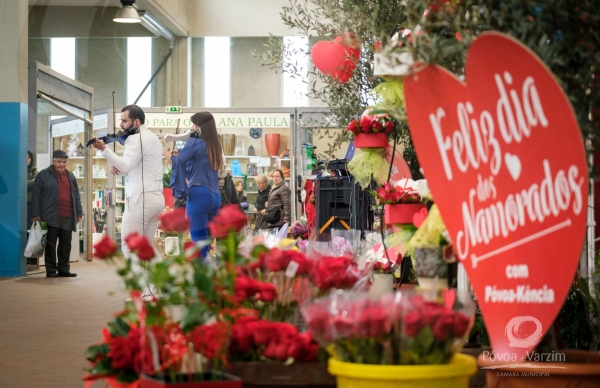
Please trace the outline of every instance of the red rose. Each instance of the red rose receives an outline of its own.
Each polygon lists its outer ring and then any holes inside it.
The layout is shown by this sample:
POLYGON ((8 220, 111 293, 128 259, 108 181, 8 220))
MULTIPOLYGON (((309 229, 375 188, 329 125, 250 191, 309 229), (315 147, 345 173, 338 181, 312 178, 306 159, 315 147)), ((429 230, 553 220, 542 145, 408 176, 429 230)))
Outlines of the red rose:
POLYGON ((169 212, 165 212, 161 215, 160 220, 162 226, 162 230, 166 232, 177 232, 182 233, 188 230, 189 226, 189 222, 186 217, 186 213, 184 209, 178 209, 169 212))
POLYGON ((131 251, 137 250, 140 246, 142 246, 149 243, 146 237, 137 233, 138 232, 135 232, 130 234, 125 238, 125 242, 131 251))
POLYGON ((220 209, 219 213, 217 215, 208 225, 212 237, 217 238, 225 238, 230 233, 235 233, 243 229, 247 222, 247 217, 236 204, 230 204, 232 205, 227 205, 220 209))
POLYGON ((355 134, 359 133, 360 131, 360 122, 357 120, 352 120, 349 124, 347 128, 349 131, 355 134))
POLYGON ((435 338, 440 341, 445 340, 453 332, 454 326, 454 315, 451 311, 447 311, 439 315, 433 326, 433 333, 435 338))
POLYGON ((435 302, 425 302, 420 312, 422 315, 424 324, 428 326, 432 326, 444 308, 435 302))
POLYGON ((290 258, 284 251, 276 248, 274 248, 267 253, 264 260, 265 265, 269 271, 275 272, 280 271, 284 271, 289 264, 290 258))
POLYGON ((360 126, 362 130, 363 133, 369 133, 372 127, 372 118, 369 116, 363 116, 360 121, 360 126))
POLYGON ((137 255, 140 260, 145 261, 149 261, 153 258, 155 257, 154 247, 149 244, 140 247, 136 252, 137 255))
POLYGON ((260 286, 260 290, 256 299, 265 302, 269 302, 273 301, 276 297, 276 290, 275 285, 274 285, 270 283, 261 283, 260 286))
POLYGON ((99 242, 94 245, 94 252, 93 256, 100 259, 106 259, 112 256, 116 251, 116 245, 112 239, 108 236, 104 236, 99 242))
POLYGON ((253 326, 253 340, 256 345, 266 345, 272 338, 272 331, 273 323, 268 321, 261 320, 256 322, 253 326))
POLYGON ((387 121, 386 123, 385 121, 384 127, 385 131, 387 134, 391 134, 394 130, 395 128, 395 124, 391 121, 387 121))
POLYGON ((374 120, 373 123, 373 131, 374 133, 378 133, 382 131, 383 127, 383 126, 380 121, 374 120))
POLYGON ((390 329, 390 325, 388 319, 388 315, 386 310, 383 306, 377 305, 372 305, 363 310, 361 314, 361 325, 367 326, 366 335, 372 338, 377 338, 387 333, 390 329))
POLYGON ((263 356, 266 358, 275 359, 277 359, 277 351, 278 345, 276 341, 272 341, 268 343, 263 352, 263 356))
POLYGON ((416 337, 423 327, 423 323, 420 315, 418 311, 411 311, 405 315, 404 320, 404 330, 406 334, 410 337, 416 337))
POLYGON ((143 261, 148 261, 155 257, 155 253, 153 247, 149 242, 146 236, 140 235, 136 233, 131 233, 125 240, 126 244, 132 252, 137 254, 138 258, 143 261))
POLYGON ((467 316, 459 312, 456 312, 454 316, 454 336, 458 338, 463 338, 466 333, 470 325, 471 321, 471 319, 467 316))

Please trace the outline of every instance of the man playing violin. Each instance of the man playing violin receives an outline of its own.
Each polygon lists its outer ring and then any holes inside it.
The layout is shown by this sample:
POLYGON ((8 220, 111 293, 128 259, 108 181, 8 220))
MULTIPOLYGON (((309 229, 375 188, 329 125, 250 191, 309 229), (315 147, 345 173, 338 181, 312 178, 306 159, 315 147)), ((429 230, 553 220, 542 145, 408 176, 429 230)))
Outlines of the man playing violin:
MULTIPOLYGON (((110 171, 113 175, 117 174, 126 176, 125 189, 125 208, 121 225, 122 251, 125 257, 132 259, 133 270, 141 270, 137 257, 131 255, 131 251, 124 239, 129 235, 136 232, 147 237, 152 245, 160 216, 164 210, 165 202, 162 192, 163 184, 162 145, 157 136, 145 126, 145 112, 138 105, 128 105, 122 109, 121 114, 120 126, 128 135, 124 143, 124 150, 123 155, 119 156, 108 147, 102 140, 96 139, 92 146, 102 151, 103 155, 112 166, 110 171)), ((155 258, 161 258, 155 248, 155 258)), ((149 287, 145 294, 153 294, 149 287)))

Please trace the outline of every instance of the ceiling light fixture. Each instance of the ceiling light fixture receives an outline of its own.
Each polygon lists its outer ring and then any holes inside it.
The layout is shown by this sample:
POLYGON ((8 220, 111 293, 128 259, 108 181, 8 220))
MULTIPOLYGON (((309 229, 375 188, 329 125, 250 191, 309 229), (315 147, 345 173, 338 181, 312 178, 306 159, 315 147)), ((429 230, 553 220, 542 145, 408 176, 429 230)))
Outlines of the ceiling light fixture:
POLYGON ((133 5, 135 2, 135 0, 121 0, 122 6, 118 11, 115 16, 113 20, 114 22, 123 23, 140 23, 141 20, 136 9, 133 5))

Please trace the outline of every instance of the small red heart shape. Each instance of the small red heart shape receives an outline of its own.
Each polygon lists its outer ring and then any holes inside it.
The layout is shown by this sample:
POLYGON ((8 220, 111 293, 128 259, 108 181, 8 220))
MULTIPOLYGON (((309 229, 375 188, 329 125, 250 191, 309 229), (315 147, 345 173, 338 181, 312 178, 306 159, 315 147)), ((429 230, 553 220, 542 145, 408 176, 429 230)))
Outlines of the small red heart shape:
POLYGON ((417 227, 417 228, 421 226, 425 220, 428 214, 428 212, 426 208, 422 208, 417 212, 413 214, 412 219, 413 224, 417 227))
POLYGON ((332 41, 321 41, 316 43, 311 50, 311 58, 316 68, 324 74, 332 77, 341 83, 347 82, 351 77, 357 64, 360 53, 360 49, 349 47, 343 36, 338 36, 332 41))
POLYGON ((450 310, 453 308, 456 298, 456 294, 455 289, 451 288, 452 289, 443 289, 442 294, 443 299, 445 307, 450 310))
POLYGON ((551 326, 565 299, 578 265, 585 233, 588 187, 586 156, 577 120, 568 99, 546 66, 526 47, 516 40, 500 33, 491 32, 480 35, 472 44, 467 54, 464 83, 443 67, 430 66, 405 78, 406 107, 412 139, 431 191, 442 216, 457 256, 464 267, 475 292, 491 339, 493 351, 503 360, 522 360, 536 345, 551 326))

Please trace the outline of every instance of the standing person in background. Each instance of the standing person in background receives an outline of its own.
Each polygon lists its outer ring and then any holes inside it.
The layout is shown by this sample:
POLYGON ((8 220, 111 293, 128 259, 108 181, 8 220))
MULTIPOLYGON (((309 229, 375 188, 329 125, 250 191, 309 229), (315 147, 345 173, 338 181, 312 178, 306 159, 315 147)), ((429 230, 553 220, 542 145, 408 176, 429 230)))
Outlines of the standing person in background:
MULTIPOLYGON (((219 172, 223 167, 222 151, 217 132, 214 118, 210 112, 198 112, 191 117, 193 133, 179 154, 170 156, 174 173, 185 175, 189 192, 186 207, 186 215, 190 222, 190 234, 194 242, 208 240, 208 224, 216 215, 221 206, 221 197, 219 187, 219 172)), ((204 258, 210 250, 207 245, 201 253, 204 258)), ((174 185, 173 190, 183 190, 179 185, 174 185)))
POLYGON ((249 206, 247 200, 247 195, 243 188, 243 182, 241 181, 237 181, 235 185, 236 185, 236 191, 237 197, 241 207, 244 211, 248 209, 249 206))
POLYGON ((256 213, 255 225, 254 230, 264 229, 268 229, 268 223, 264 219, 264 215, 262 211, 266 209, 266 203, 268 199, 271 188, 269 185, 268 179, 265 175, 261 174, 256 177, 256 180, 258 189, 258 193, 254 210, 255 215, 256 213))
MULTIPOLYGON (((288 186, 285 185, 284 180, 284 172, 280 169, 275 169, 272 174, 273 185, 269 193, 268 200, 266 204, 266 209, 261 210, 261 214, 266 215, 267 212, 273 212, 276 210, 280 210, 278 220, 269 223, 269 228, 277 228, 282 226, 286 223, 290 224, 291 218, 291 192, 288 186)), ((267 215, 266 220, 268 221, 269 217, 267 215)))
MULTIPOLYGON (((126 176, 125 189, 125 208, 121 225, 122 245, 122 251, 125 257, 132 260, 133 271, 142 271, 137 256, 132 255, 125 239, 134 232, 146 237, 154 249, 155 258, 161 258, 153 243, 160 216, 164 212, 165 201, 162 193, 163 185, 162 145, 157 136, 145 126, 145 112, 138 105, 128 105, 122 109, 120 127, 129 134, 124 145, 125 149, 122 157, 116 154, 100 140, 96 139, 92 146, 102 151, 103 155, 112 166, 110 171, 113 175, 117 174, 126 176)), ((149 286, 142 297, 151 297, 155 293, 149 286)))
MULTIPOLYGON (((34 180, 37 174, 37 169, 33 162, 33 154, 29 151, 27 151, 28 156, 27 157, 27 231, 31 230, 32 222, 32 215, 31 210, 32 200, 33 194, 34 180)), ((27 264, 29 265, 34 264, 36 259, 31 258, 27 258, 27 264)))
POLYGON ((71 251, 72 233, 77 231, 77 225, 83 217, 83 212, 80 200, 79 189, 74 175, 66 169, 66 165, 68 157, 65 151, 59 150, 54 150, 52 164, 37 175, 34 181, 31 210, 32 216, 32 221, 41 221, 46 222, 48 228, 44 255, 46 271, 46 277, 74 277, 78 274, 71 273, 69 260, 71 251))

